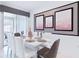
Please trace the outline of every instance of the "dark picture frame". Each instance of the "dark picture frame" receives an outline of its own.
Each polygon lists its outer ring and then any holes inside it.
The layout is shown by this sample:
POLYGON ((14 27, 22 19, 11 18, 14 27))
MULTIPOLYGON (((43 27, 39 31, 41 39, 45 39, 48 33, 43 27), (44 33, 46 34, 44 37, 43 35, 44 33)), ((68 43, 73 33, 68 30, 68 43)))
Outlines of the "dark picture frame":
POLYGON ((47 28, 53 28, 54 26, 54 16, 52 15, 48 15, 50 16, 45 16, 45 23, 44 27, 47 28))
POLYGON ((44 30, 44 15, 38 15, 40 16, 35 16, 35 30, 44 30), (42 28, 41 29, 41 27, 42 27, 42 28))
MULTIPOLYGON (((73 31, 73 7, 70 8, 64 9, 58 11, 55 11, 55 18, 54 18, 54 29, 55 31, 73 31), (66 12, 68 12, 68 15, 69 13, 71 14, 69 16, 66 16, 66 19, 62 16, 62 18, 63 20, 61 20, 59 18, 57 19, 57 13, 61 14, 60 12, 62 12, 62 15, 65 15, 65 14, 63 14, 63 12, 67 14, 66 12), (69 20, 70 22, 69 24, 67 24, 69 20), (71 27, 68 29, 68 25, 71 27), (57 28, 58 26, 61 27, 61 28, 57 28), (67 19, 68 17, 70 18, 70 20, 69 19, 67 19), (57 22, 58 20, 60 23, 57 22), (62 22, 64 23, 62 24, 62 22), (63 26, 62 28, 61 26, 63 26), (70 17, 69 16, 70 16, 70 17), (65 20, 64 19, 65 19, 65 20), (62 25, 61 24, 62 24, 62 25), (61 26, 60 25, 61 25, 61 26), (66 27, 66 28, 65 28, 66 27)), ((58 15, 61 16, 61 15, 58 15)))

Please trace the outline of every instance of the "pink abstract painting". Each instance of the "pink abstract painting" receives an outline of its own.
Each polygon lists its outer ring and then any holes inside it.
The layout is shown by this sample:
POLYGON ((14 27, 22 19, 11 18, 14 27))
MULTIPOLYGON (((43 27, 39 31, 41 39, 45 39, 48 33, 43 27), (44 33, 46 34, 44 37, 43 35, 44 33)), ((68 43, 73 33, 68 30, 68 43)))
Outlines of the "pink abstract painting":
POLYGON ((71 17, 72 19, 71 9, 67 9, 69 10, 61 11, 56 13, 56 29, 59 30, 71 30, 72 28, 72 21, 71 17))
POLYGON ((36 18, 36 29, 43 29, 43 16, 40 16, 36 18))
POLYGON ((49 17, 46 17, 45 22, 45 27, 53 27, 53 23, 52 19, 53 21, 52 17, 53 16, 49 17))

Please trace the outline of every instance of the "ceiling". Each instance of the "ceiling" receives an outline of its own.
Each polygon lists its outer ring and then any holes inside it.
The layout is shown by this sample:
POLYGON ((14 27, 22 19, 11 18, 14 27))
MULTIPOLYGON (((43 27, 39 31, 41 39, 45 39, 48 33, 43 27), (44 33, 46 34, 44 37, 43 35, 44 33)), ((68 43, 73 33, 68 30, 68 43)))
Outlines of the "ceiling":
POLYGON ((75 1, 1 1, 0 3, 4 5, 12 7, 18 9, 31 12, 32 11, 40 10, 43 9, 43 10, 48 9, 54 8, 67 4, 74 2, 75 1))

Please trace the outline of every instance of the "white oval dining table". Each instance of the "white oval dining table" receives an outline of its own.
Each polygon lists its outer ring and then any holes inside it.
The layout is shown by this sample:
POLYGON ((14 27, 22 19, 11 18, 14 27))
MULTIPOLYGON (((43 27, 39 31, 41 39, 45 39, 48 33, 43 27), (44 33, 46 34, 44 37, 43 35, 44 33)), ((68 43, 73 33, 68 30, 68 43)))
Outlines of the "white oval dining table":
POLYGON ((27 57, 32 58, 30 57, 34 58, 37 57, 37 51, 45 46, 45 44, 43 44, 47 42, 38 42, 36 39, 34 42, 29 42, 24 40, 24 45, 26 53, 25 51, 25 57, 27 57))

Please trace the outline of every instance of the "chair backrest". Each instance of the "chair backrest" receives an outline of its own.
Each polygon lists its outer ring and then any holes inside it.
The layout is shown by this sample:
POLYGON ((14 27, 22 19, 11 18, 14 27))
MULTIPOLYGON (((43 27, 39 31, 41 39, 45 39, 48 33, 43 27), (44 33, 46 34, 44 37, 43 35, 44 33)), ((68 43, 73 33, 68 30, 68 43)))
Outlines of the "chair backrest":
POLYGON ((20 37, 20 33, 15 33, 14 36, 18 37, 19 35, 20 37))
POLYGON ((48 53, 47 57, 50 58, 55 58, 56 57, 59 45, 60 39, 59 39, 55 41, 52 46, 49 52, 48 53))

